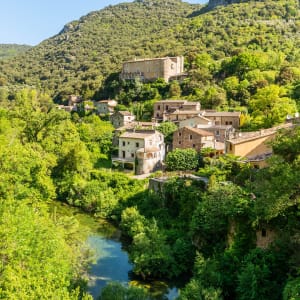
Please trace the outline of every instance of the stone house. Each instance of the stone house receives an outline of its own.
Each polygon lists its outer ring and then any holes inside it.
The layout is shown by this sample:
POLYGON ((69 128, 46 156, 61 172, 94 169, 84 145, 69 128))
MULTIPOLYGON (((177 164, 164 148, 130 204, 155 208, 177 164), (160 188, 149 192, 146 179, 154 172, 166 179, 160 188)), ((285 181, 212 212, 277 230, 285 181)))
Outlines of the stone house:
POLYGON ((114 130, 114 134, 112 144, 117 147, 119 144, 119 139, 120 135, 127 131, 146 130, 155 130, 159 125, 158 123, 154 122, 146 122, 136 121, 132 121, 132 122, 125 125, 114 130))
POLYGON ((184 100, 161 100, 163 101, 158 101, 154 103, 154 112, 153 117, 158 121, 167 121, 168 119, 167 115, 171 113, 179 110, 188 111, 188 112, 192 111, 196 111, 200 112, 200 103, 198 102, 191 102, 184 100))
POLYGON ((165 157, 165 151, 164 136, 159 132, 155 130, 136 130, 134 131, 127 131, 121 134, 119 138, 118 157, 113 158, 113 162, 121 163, 124 167, 124 163, 131 164, 136 174, 146 174, 157 170, 161 168, 163 161, 165 157))
POLYGON ((238 129, 240 126, 240 120, 241 112, 218 112, 206 111, 202 111, 201 114, 204 117, 213 121, 215 125, 231 125, 234 127, 232 128, 238 129))
POLYGON ((79 103, 83 102, 83 99, 79 96, 73 95, 69 95, 68 100, 68 106, 75 106, 79 103))
POLYGON ((132 80, 138 78, 142 81, 154 81, 159 78, 163 78, 167 83, 170 79, 170 78, 182 75, 184 71, 184 56, 178 56, 176 57, 150 58, 146 59, 137 59, 129 61, 123 63, 122 72, 121 70, 120 78, 124 80, 132 80))
POLYGON ((234 134, 235 130, 232 125, 212 125, 208 126, 202 125, 197 125, 196 128, 202 129, 213 133, 216 141, 217 142, 225 143, 226 140, 231 138, 234 134))
POLYGON ((200 115, 197 115, 197 116, 183 120, 180 121, 178 125, 179 125, 179 129, 180 128, 187 126, 191 127, 206 126, 208 127, 213 125, 214 123, 213 121, 200 115))
POLYGON ((178 129, 178 130, 173 133, 173 148, 174 150, 178 148, 181 149, 192 148, 198 151, 205 147, 214 147, 214 142, 215 142, 213 133, 207 131, 202 129, 194 128, 190 127, 186 126, 188 127, 183 127, 178 129))
POLYGON ((110 116, 110 120, 113 126, 116 128, 122 127, 131 123, 135 120, 135 117, 131 112, 127 111, 116 111, 110 116))
POLYGON ((250 162, 254 167, 258 168, 262 168, 267 166, 266 160, 272 153, 272 149, 270 143, 276 135, 276 133, 281 129, 294 127, 292 123, 285 124, 267 129, 262 129, 258 131, 252 132, 243 132, 237 133, 231 138, 226 141, 226 153, 245 158, 247 162, 250 162))
POLYGON ((98 114, 103 115, 112 115, 114 112, 114 110, 117 105, 117 101, 113 100, 102 100, 100 101, 96 101, 94 104, 96 109, 98 113, 98 114))

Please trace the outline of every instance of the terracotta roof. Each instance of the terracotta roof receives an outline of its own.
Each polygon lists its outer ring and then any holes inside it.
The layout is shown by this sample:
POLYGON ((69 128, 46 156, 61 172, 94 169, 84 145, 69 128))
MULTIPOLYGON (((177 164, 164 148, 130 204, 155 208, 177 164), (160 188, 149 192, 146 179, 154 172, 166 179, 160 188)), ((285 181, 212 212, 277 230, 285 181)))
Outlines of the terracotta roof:
POLYGON ((166 100, 161 100, 154 103, 156 104, 171 103, 181 103, 183 104, 187 102, 187 100, 173 100, 170 99, 166 100))
MULTIPOLYGON (((210 122, 211 122, 213 121, 201 115, 196 115, 198 116, 195 116, 191 118, 184 120, 183 120, 179 122, 184 122, 189 120, 200 119, 210 122)), ((199 110, 198 112, 200 113, 199 110)))
POLYGON ((241 114, 241 112, 208 112, 204 111, 203 114, 203 116, 207 116, 214 117, 212 116, 220 117, 224 117, 228 116, 228 117, 232 116, 231 117, 235 116, 239 117, 241 114))
POLYGON ((182 129, 186 128, 191 131, 202 136, 213 136, 213 133, 210 132, 202 129, 190 127, 191 126, 185 126, 187 127, 183 127, 182 129))
POLYGON ((294 127, 293 126, 293 124, 289 123, 285 124, 283 124, 278 126, 267 129, 262 129, 258 131, 250 132, 242 132, 238 134, 240 135, 236 137, 228 140, 231 144, 237 144, 242 143, 253 140, 263 137, 274 135, 278 130, 286 128, 286 129, 294 127))
POLYGON ((129 138, 140 139, 144 139, 156 134, 152 131, 148 132, 150 133, 144 132, 125 132, 119 136, 121 137, 119 138, 129 138))
POLYGON ((126 61, 125 63, 140 62, 147 61, 160 60, 173 59, 178 57, 162 57, 160 58, 149 58, 139 59, 129 60, 131 61, 126 61))
POLYGON ((131 112, 127 111, 119 111, 116 113, 119 113, 124 116, 132 116, 133 114, 131 112))
POLYGON ((187 114, 191 114, 195 115, 196 114, 200 114, 200 111, 198 110, 177 110, 171 113, 168 114, 170 115, 174 115, 187 114))

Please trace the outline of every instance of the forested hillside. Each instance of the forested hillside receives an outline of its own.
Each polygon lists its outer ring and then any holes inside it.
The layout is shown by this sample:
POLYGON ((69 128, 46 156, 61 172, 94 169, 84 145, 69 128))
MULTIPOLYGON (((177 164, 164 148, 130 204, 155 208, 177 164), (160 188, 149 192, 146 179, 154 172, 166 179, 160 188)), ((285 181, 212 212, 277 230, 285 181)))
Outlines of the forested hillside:
POLYGON ((27 45, 8 44, 7 44, 0 44, 0 59, 7 58, 11 57, 24 52, 31 48, 31 46, 27 45))
MULTIPOLYGON (((96 93, 108 84, 105 79, 113 73, 120 71, 122 62, 129 59, 173 55, 184 55, 186 59, 186 68, 191 76, 183 95, 198 94, 199 99, 204 92, 218 94, 212 98, 230 100, 232 94, 239 94, 233 99, 246 98, 258 88, 274 82, 280 85, 293 82, 299 78, 299 21, 299 9, 297 0, 263 1, 253 1, 225 6, 219 6, 207 12, 198 5, 191 5, 177 0, 157 1, 136 1, 108 7, 104 9, 90 14, 66 25, 58 35, 45 41, 11 62, 0 62, 0 71, 1 85, 20 84, 33 85, 47 89, 57 100, 65 99, 67 94, 80 94, 87 98, 104 95, 96 93), (224 80, 235 75, 237 79, 229 79, 231 86, 224 80), (240 58, 235 56, 247 53, 248 58, 240 58)), ((209 94, 203 101, 209 101, 209 94)))

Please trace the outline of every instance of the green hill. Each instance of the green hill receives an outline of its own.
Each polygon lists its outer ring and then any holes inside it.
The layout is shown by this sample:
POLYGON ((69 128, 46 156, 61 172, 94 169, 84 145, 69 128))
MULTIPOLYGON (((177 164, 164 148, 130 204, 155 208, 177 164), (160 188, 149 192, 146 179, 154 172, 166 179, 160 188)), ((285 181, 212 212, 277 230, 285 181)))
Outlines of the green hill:
MULTIPOLYGON (((244 3, 220 6, 205 13, 202 5, 193 5, 176 0, 145 0, 121 4, 90 13, 79 20, 68 23, 59 34, 45 41, 13 60, 0 62, 0 83, 33 85, 48 90, 59 99, 63 99, 69 94, 84 94, 90 97, 102 87, 108 75, 120 71, 122 62, 127 59, 176 55, 184 55, 192 83, 186 93, 193 93, 195 89, 216 85, 223 88, 223 81, 227 76, 235 75, 235 71, 224 68, 223 61, 246 51, 260 57, 265 56, 263 64, 261 58, 257 67, 261 71, 278 71, 283 67, 299 68, 300 54, 300 23, 298 2, 294 0, 281 1, 251 1, 244 3)), ((268 74, 273 78, 276 74, 268 74)))
POLYGON ((28 45, 8 44, 0 44, 0 59, 11 57, 26 51, 32 47, 28 45))

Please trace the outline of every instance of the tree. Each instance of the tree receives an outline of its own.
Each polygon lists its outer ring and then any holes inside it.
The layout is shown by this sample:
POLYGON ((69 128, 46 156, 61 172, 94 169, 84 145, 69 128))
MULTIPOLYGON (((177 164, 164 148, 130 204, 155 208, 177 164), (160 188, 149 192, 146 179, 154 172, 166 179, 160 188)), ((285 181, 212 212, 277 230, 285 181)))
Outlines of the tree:
POLYGON ((282 95, 282 91, 277 85, 271 85, 266 87, 259 89, 249 102, 249 109, 253 118, 253 124, 258 128, 268 128, 274 125, 282 123, 286 118, 288 114, 294 114, 297 110, 295 101, 289 98, 282 95))
POLYGON ((113 300, 111 299, 118 300, 150 300, 150 297, 146 291, 142 288, 132 286, 126 287, 121 284, 117 282, 111 282, 103 288, 101 294, 99 298, 99 300, 113 300))
POLYGON ((199 156, 195 149, 176 149, 173 151, 168 153, 166 160, 167 169, 172 171, 175 170, 185 171, 188 170, 193 170, 197 168, 199 160, 199 156))
POLYGON ((173 122, 167 121, 166 122, 162 122, 158 127, 157 130, 159 131, 164 135, 164 139, 166 143, 172 143, 173 137, 173 133, 179 128, 173 122))

